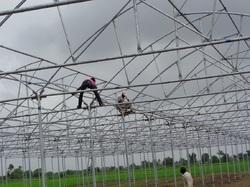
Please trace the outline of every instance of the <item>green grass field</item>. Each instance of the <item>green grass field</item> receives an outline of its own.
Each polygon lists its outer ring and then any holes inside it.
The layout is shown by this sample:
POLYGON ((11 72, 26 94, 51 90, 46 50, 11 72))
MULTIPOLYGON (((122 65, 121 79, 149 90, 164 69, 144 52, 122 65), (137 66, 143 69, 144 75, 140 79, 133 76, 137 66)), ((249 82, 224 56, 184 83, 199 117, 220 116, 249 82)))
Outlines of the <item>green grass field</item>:
MULTIPOLYGON (((66 176, 60 178, 60 183, 58 176, 55 175, 52 179, 47 179, 46 181, 48 187, 59 187, 57 186, 71 187, 79 185, 84 182, 85 186, 92 186, 92 177, 84 174, 84 179, 80 173, 79 175, 66 176)), ((235 163, 235 166, 232 162, 228 163, 217 164, 213 164, 213 174, 219 174, 221 170, 224 173, 230 172, 231 174, 236 173, 249 172, 250 166, 250 161, 241 161, 235 163)), ((144 168, 140 167, 133 170, 131 168, 132 176, 132 184, 133 182, 133 176, 134 176, 137 186, 145 186, 140 184, 145 184, 146 177, 149 182, 154 180, 153 168, 147 168, 146 173, 144 168)), ((114 171, 107 171, 105 176, 100 172, 96 173, 96 180, 98 184, 102 184, 103 181, 110 186, 118 186, 118 172, 113 170, 114 171)), ((172 167, 167 167, 167 169, 163 167, 158 167, 157 169, 158 179, 162 181, 166 181, 167 180, 171 182, 173 181, 174 172, 172 167)), ((30 187, 29 180, 22 179, 20 180, 8 180, 8 182, 4 181, 0 181, 0 187, 30 187)), ((126 186, 127 178, 127 170, 121 170, 119 174, 120 174, 120 179, 122 186, 126 186)), ((191 168, 191 172, 193 176, 200 176, 202 169, 197 165, 193 165, 191 168)), ((212 169, 209 164, 204 164, 202 168, 205 175, 209 175, 212 173, 212 169)), ((32 187, 39 187, 40 181, 39 179, 32 179, 31 184, 32 187)), ((178 179, 180 179, 179 166, 176 169, 176 175, 178 179)))

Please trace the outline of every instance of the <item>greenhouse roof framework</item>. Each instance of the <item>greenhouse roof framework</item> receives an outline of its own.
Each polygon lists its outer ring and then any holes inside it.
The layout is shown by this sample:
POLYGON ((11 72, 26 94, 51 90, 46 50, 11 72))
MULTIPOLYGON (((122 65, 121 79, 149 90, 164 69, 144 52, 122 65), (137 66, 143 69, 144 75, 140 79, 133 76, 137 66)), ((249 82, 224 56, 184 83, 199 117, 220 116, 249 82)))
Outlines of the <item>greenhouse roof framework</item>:
MULTIPOLYGON (((245 12, 241 12, 238 5, 220 0, 211 2, 190 0, 177 1, 123 0, 109 0, 111 2, 78 0, 37 2, 33 0, 25 0, 9 3, 0 3, 0 15, 1 42, 0 47, 1 66, 0 103, 0 141, 2 156, 10 158, 22 157, 28 150, 32 157, 51 156, 56 154, 59 148, 67 156, 73 155, 81 148, 86 156, 100 155, 103 151, 107 155, 111 155, 115 152, 122 153, 126 150, 136 153, 151 149, 153 143, 157 152, 168 150, 172 147, 177 150, 197 146, 206 147, 209 139, 212 145, 229 143, 249 142, 249 67, 248 62, 250 58, 249 49, 250 29, 248 28, 250 19, 248 2, 243 0, 236 3, 245 7, 245 12), (106 105, 100 107, 95 103, 90 107, 76 109, 77 97, 72 95, 83 80, 92 76, 96 78, 99 92, 106 105), (122 91, 126 92, 136 112, 124 117, 115 108, 118 97, 122 91), (32 16, 38 21, 31 21, 32 16)), ((90 105, 94 97, 91 90, 84 90, 84 101, 90 105)))

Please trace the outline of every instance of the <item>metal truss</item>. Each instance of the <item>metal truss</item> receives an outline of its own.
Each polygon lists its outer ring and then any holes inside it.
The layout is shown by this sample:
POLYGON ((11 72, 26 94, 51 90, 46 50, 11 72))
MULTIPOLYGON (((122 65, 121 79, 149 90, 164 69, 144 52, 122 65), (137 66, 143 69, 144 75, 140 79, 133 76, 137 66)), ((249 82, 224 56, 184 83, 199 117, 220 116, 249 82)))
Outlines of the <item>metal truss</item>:
MULTIPOLYGON (((1 84, 11 84, 12 93, 16 96, 0 97, 0 144, 1 158, 21 158, 25 157, 40 158, 44 175, 46 158, 55 157, 59 154, 68 157, 73 157, 77 154, 92 159, 92 168, 94 168, 94 159, 100 157, 127 154, 127 166, 131 162, 128 156, 132 154, 172 151, 173 156, 177 150, 185 150, 190 151, 194 148, 201 149, 212 147, 248 144, 250 139, 249 112, 249 80, 250 69, 247 63, 250 57, 249 50, 249 42, 250 36, 249 29, 245 28, 250 19, 249 14, 236 12, 228 5, 222 1, 214 1, 213 10, 199 11, 186 9, 193 1, 161 1, 137 0, 121 1, 124 5, 116 13, 91 35, 76 46, 70 39, 61 6, 66 7, 72 4, 83 6, 92 1, 80 0, 71 0, 31 6, 21 8, 25 1, 19 3, 15 9, 11 10, 0 11, 1 26, 8 26, 8 21, 24 13, 32 15, 37 9, 46 12, 47 8, 59 13, 61 24, 69 54, 65 61, 57 63, 50 60, 30 53, 1 44, 0 49, 10 54, 17 54, 27 59, 25 64, 13 70, 0 72, 1 84), (77 97, 71 95, 77 88, 82 80, 94 75, 98 83, 98 90, 106 105, 100 107, 95 104, 82 110, 76 109, 77 97), (123 116, 115 109, 117 96, 125 89, 135 110, 134 114, 123 116), (106 36, 110 37, 110 48, 115 52, 105 54, 100 58, 85 58, 85 54, 94 49, 99 50, 98 46, 106 36), (125 38, 123 29, 124 19, 129 20, 134 26, 126 36, 131 38, 125 38), (146 32, 152 22, 159 22, 158 26, 149 38, 146 32), (152 14, 152 20, 144 20, 143 14, 147 9, 148 15, 152 14), (224 27, 228 29, 226 33, 216 33, 224 27), (97 69, 105 68, 103 73, 96 73, 97 69), (111 66, 115 70, 108 71, 111 66), (220 25, 223 19, 225 25, 220 25), (160 5, 167 5, 163 9, 160 5), (132 42, 128 44, 127 39, 132 42)), ((91 90, 84 90, 84 99, 85 103, 91 103, 94 97, 91 90)))

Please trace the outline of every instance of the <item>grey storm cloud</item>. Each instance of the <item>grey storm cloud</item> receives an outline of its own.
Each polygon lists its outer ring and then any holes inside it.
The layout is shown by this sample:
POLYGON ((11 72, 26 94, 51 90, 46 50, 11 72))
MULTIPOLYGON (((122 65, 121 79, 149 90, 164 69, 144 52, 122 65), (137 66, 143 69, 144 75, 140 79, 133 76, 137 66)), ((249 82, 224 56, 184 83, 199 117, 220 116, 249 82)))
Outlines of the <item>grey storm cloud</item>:
MULTIPOLYGON (((8 47, 29 53, 52 61, 58 64, 63 63, 70 54, 60 20, 57 8, 50 8, 37 11, 28 12, 12 15, 10 18, 0 29, 1 36, 0 43, 8 47)), ((100 0, 60 7, 61 14, 72 49, 75 50, 84 41, 111 19, 127 1, 119 1, 115 0, 105 1, 100 0)), ((141 36, 141 44, 143 48, 170 31, 174 31, 174 21, 145 4, 141 3, 138 7, 141 36)), ((88 60, 116 56, 120 56, 113 25, 111 23, 107 28, 80 57, 78 61, 88 60)), ((115 20, 119 40, 123 54, 136 54, 136 32, 133 12, 132 9, 115 20)), ((146 57, 138 58, 127 67, 129 78, 131 80, 139 74, 141 75, 133 82, 138 84, 152 80, 158 73, 154 63, 147 67, 144 72, 141 72, 148 62, 154 57, 151 55, 146 57)), ((122 60, 117 60, 112 62, 103 62, 74 68, 83 72, 94 75, 103 79, 108 80, 122 67, 122 60)), ((30 58, 4 50, 1 54, 0 65, 4 71, 17 68, 34 61, 34 59, 30 58), (3 63, 9 61, 8 65, 3 63)), ((214 29, 214 38, 219 39, 236 32, 235 28, 225 13, 222 15, 216 15, 216 23, 214 29)), ((186 1, 173 1, 179 7, 183 5, 182 11, 187 13, 192 12, 213 11, 213 1, 200 1, 190 0, 183 4, 186 1)), ((197 52, 186 60, 182 60, 180 65, 185 75, 189 72, 196 63, 202 60, 202 54, 197 52)), ((182 28, 177 32, 180 38, 192 44, 201 42, 202 38, 198 35, 186 28, 182 28)), ((152 1, 145 1, 158 10, 172 17, 173 17, 173 8, 169 2, 165 1, 152 1)), ((239 3, 233 2, 224 2, 227 7, 228 11, 248 13, 249 1, 243 0, 239 3)), ((176 61, 176 52, 162 54, 157 61, 161 71, 176 61)), ((205 34, 209 33, 211 26, 211 16, 201 21, 197 21, 193 24, 205 34)), ((165 80, 178 79, 177 67, 174 66, 160 76, 165 80)), ((161 49, 167 45, 174 36, 173 33, 153 46, 155 50, 161 49)), ((242 25, 242 33, 248 34, 249 26, 249 21, 248 17, 244 17, 242 25)), ((113 82, 126 84, 126 80, 124 70, 113 82)), ((27 1, 23 7, 46 3, 50 3, 53 1, 27 1)), ((4 2, 1 10, 10 9, 14 7, 18 1, 12 1, 12 4, 4 2)), ((39 72, 41 77, 48 77, 52 76, 55 70, 39 72)), ((190 15, 186 17, 193 20, 202 15, 190 15)), ((207 50, 216 58, 221 59, 213 50, 207 50)), ((222 7, 217 0, 216 9, 221 11, 222 7)), ((176 19, 184 23, 187 21, 177 15, 176 19)), ((238 25, 239 17, 233 16, 238 25)), ((173 42, 169 47, 175 47, 177 43, 173 42)), ((180 53, 182 57, 188 50, 180 53)), ((182 40, 179 45, 186 45, 182 40)), ((81 80, 76 80, 77 84, 80 84, 81 80)), ((127 62, 131 59, 124 59, 127 62)), ((188 28, 193 28, 189 24, 188 28)), ((156 80, 160 81, 159 76, 156 80)), ((131 2, 128 7, 132 6, 131 2)))

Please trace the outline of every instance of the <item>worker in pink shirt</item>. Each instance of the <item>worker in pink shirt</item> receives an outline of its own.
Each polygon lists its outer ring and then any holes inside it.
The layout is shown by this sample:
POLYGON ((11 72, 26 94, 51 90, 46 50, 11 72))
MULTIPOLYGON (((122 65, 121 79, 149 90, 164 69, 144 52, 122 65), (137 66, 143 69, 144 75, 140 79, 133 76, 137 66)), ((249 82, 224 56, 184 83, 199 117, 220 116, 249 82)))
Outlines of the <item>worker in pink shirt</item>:
MULTIPOLYGON (((84 90, 88 88, 91 89, 97 89, 96 82, 96 81, 94 77, 89 78, 91 79, 87 79, 83 81, 81 85, 77 90, 84 90)), ((97 90, 95 90, 93 91, 98 102, 100 106, 103 106, 103 103, 101 98, 97 90)), ((83 92, 81 92, 78 100, 78 104, 77 108, 80 109, 82 106, 83 92)))

